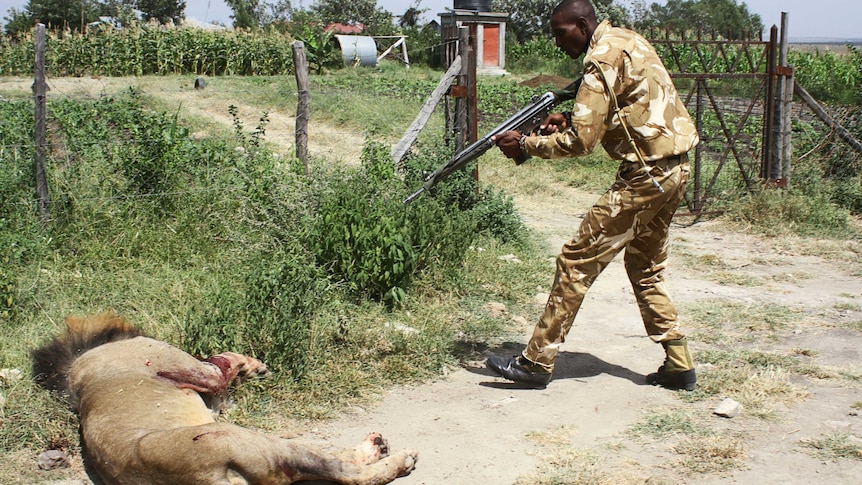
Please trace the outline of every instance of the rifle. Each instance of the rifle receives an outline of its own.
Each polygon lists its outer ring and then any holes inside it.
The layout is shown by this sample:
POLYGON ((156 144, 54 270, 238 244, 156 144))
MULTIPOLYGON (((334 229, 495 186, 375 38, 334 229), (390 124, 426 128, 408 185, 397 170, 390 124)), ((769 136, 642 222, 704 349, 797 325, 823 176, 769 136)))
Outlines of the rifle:
MULTIPOLYGON (((583 78, 580 78, 561 90, 549 91, 540 96, 534 96, 530 103, 480 139, 453 156, 448 162, 438 167, 434 172, 427 176, 422 187, 403 201, 405 204, 411 202, 443 180, 455 171, 460 169, 470 162, 478 158, 495 145, 492 137, 510 130, 514 130, 524 133, 532 133, 537 129, 548 115, 551 109, 563 102, 574 98, 583 78)), ((531 158, 526 153, 514 159, 517 166, 531 158)))

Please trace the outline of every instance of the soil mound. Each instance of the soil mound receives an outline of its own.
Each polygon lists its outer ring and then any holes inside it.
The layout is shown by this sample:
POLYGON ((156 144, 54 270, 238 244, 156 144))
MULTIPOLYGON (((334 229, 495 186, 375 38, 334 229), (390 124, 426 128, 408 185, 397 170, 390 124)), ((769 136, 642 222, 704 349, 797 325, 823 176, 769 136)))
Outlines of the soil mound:
POLYGON ((520 85, 527 86, 532 88, 547 87, 553 87, 559 89, 566 88, 573 80, 560 76, 542 74, 521 82, 520 85))

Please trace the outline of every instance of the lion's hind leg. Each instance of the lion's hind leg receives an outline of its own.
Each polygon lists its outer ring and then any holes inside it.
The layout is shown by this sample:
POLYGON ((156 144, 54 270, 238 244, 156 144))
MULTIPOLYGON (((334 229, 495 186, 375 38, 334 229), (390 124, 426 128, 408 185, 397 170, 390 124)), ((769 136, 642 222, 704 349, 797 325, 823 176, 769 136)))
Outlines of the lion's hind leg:
POLYGON ((319 480, 348 485, 383 485, 412 472, 419 454, 409 449, 387 455, 388 446, 379 434, 373 433, 355 448, 335 455, 314 445, 279 438, 225 423, 211 424, 156 432, 142 438, 139 448, 142 454, 143 473, 157 473, 171 478, 174 485, 206 483, 254 483, 272 485, 287 485, 302 481, 319 480))
MULTIPOLYGON (((418 460, 418 452, 411 450, 401 450, 390 455, 389 442, 379 433, 374 432, 369 434, 365 439, 356 446, 339 453, 332 457, 325 466, 312 470, 308 470, 309 474, 301 478, 301 483, 326 484, 334 483, 343 484, 387 484, 399 477, 406 476, 412 472, 418 460)), ((309 448, 307 452, 318 453, 317 449, 309 448)))

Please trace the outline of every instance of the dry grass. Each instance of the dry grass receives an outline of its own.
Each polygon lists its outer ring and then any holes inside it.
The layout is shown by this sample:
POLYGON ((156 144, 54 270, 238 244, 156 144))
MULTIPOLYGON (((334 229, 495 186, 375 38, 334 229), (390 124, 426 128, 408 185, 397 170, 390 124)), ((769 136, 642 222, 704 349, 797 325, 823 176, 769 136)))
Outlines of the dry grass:
POLYGON ((862 438, 846 433, 838 432, 824 435, 818 438, 803 440, 801 444, 818 457, 822 459, 832 460, 839 459, 847 459, 862 460, 862 438))
POLYGON ((689 473, 702 474, 726 472, 744 467, 745 454, 743 445, 740 439, 716 435, 701 437, 689 437, 673 447, 674 452, 684 456, 679 464, 689 473))
POLYGON ((628 471, 616 471, 612 469, 619 463, 613 463, 590 450, 570 448, 555 449, 548 455, 544 455, 542 463, 533 473, 521 477, 512 485, 622 485, 644 483, 644 477, 634 471, 638 467, 630 465, 628 471))

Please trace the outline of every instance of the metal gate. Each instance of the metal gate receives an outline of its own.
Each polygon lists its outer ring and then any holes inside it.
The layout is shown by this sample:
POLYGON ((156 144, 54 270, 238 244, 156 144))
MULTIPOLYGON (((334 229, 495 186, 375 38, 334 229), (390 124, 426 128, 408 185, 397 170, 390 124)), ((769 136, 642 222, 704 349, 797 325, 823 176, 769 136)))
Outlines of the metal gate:
POLYGON ((685 202, 692 216, 703 214, 709 206, 728 191, 750 191, 754 188, 770 158, 774 92, 776 37, 774 28, 769 41, 749 37, 743 40, 727 40, 714 33, 706 35, 699 32, 650 32, 649 37, 675 81, 681 97, 692 115, 701 138, 693 157, 692 176, 685 202))

